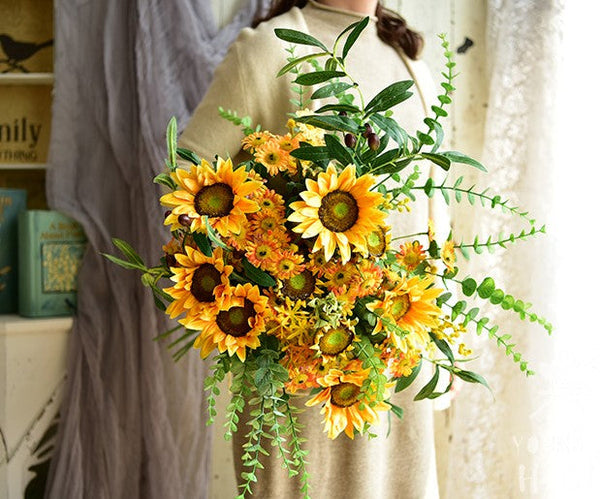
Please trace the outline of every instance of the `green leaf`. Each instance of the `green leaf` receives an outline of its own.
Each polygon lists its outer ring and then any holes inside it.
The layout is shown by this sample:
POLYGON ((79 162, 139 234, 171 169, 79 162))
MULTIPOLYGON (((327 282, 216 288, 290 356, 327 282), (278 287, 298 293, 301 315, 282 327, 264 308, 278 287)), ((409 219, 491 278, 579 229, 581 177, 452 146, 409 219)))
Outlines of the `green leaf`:
POLYGON ((341 116, 332 116, 328 115, 324 116, 316 115, 311 115, 309 116, 303 116, 294 118, 296 121, 314 126, 325 130, 340 131, 347 131, 358 135, 359 129, 358 124, 353 120, 347 117, 341 116))
POLYGON ((400 407, 392 403, 389 400, 385 402, 390 405, 390 409, 392 413, 396 415, 399 419, 402 419, 403 417, 403 409, 400 407))
POLYGON ((503 301, 504 297, 504 291, 500 289, 495 289, 489 299, 489 300, 492 304, 497 305, 501 303, 503 301))
POLYGON ((453 322, 460 314, 462 312, 466 309, 466 301, 462 300, 456 303, 452 308, 451 320, 452 318, 453 322))
POLYGON ((379 114, 373 114, 370 118, 374 124, 375 124, 383 131, 391 137, 400 147, 404 147, 408 140, 408 135, 405 130, 400 127, 396 121, 392 119, 379 114))
POLYGON ((434 391, 439 379, 439 367, 436 365, 435 373, 429 382, 415 395, 414 400, 416 401, 424 399, 429 397, 434 391))
POLYGON ((484 172, 487 172, 487 169, 480 163, 476 160, 460 152, 456 151, 445 151, 447 152, 440 153, 450 160, 452 162, 458 163, 465 164, 472 166, 484 172))
POLYGON ((421 157, 429 160, 435 164, 439 166, 446 171, 448 171, 451 165, 451 161, 447 157, 442 154, 428 153, 420 153, 421 157))
POLYGON ((143 268, 145 268, 145 264, 141 258, 130 244, 123 240, 116 238, 112 238, 113 244, 127 257, 128 261, 132 262, 137 264, 143 268))
POLYGON ((190 150, 183 148, 179 148, 179 146, 176 150, 177 155, 182 159, 186 161, 189 161, 195 165, 199 165, 201 162, 201 160, 198 155, 194 152, 190 150))
POLYGON ((372 161, 371 165, 372 169, 377 169, 377 167, 390 163, 397 159, 401 153, 400 149, 392 149, 384 152, 380 155, 374 160, 372 161))
POLYGON ((335 71, 337 68, 337 64, 338 66, 337 60, 332 57, 331 57, 326 61, 325 66, 325 70, 328 71, 335 71))
POLYGON ((163 312, 165 312, 167 307, 166 306, 160 299, 159 296, 158 297, 156 293, 153 293, 153 297, 154 301, 156 307, 163 312))
POLYGON ((177 139, 177 121, 175 117, 172 117, 169 122, 167 127, 166 136, 168 155, 169 166, 172 170, 176 168, 176 161, 177 139))
POLYGON ((318 71, 316 72, 303 74, 297 77, 293 82, 302 85, 312 85, 322 83, 336 77, 344 77, 346 73, 338 71, 318 71))
POLYGON ((367 115, 387 110, 411 97, 412 93, 407 91, 414 83, 412 80, 406 80, 393 83, 377 94, 365 107, 365 112, 367 115))
POLYGON ((209 257, 212 256, 212 248, 209 240, 206 234, 197 232, 193 232, 192 236, 195 242, 203 254, 209 257))
POLYGON ((321 113, 329 111, 334 111, 341 112, 341 111, 354 114, 360 112, 360 109, 358 107, 348 104, 328 104, 321 107, 314 112, 317 113, 321 113))
POLYGON ((431 198, 433 195, 433 188, 434 184, 433 179, 429 177, 426 182, 424 186, 424 191, 427 196, 431 198))
POLYGON ((225 243, 224 244, 218 235, 210 224, 209 217, 207 216, 203 216, 203 220, 207 231, 207 235, 210 241, 211 241, 216 245, 225 249, 230 249, 225 243))
POLYGON ((424 133, 420 131, 417 131, 417 137, 421 143, 425 145, 429 145, 433 146, 435 144, 435 140, 427 133, 424 133))
POLYGON ((315 90, 310 97, 311 100, 323 99, 329 97, 340 94, 349 88, 354 86, 350 84, 345 82, 333 82, 315 90))
POLYGON ((147 269, 146 268, 137 264, 126 261, 105 253, 101 253, 102 255, 112 262, 124 268, 144 271, 147 269))
POLYGON ((364 29, 365 29, 369 22, 369 17, 365 17, 357 24, 347 38, 342 51, 342 59, 345 59, 351 48, 354 44, 364 29))
POLYGON ((177 188, 177 184, 175 182, 168 174, 164 173, 160 173, 154 177, 153 182, 157 184, 164 185, 172 190, 174 190, 177 188))
POLYGON ((310 161, 315 162, 325 161, 329 161, 330 157, 330 153, 328 148, 323 146, 303 146, 305 147, 300 147, 290 152, 290 155, 298 159, 310 161))
POLYGON ((442 143, 444 138, 444 131, 440 123, 433 119, 428 117, 424 119, 425 124, 427 124, 430 128, 434 130, 436 137, 435 141, 431 150, 431 152, 437 151, 442 143))
POLYGON ((297 44, 315 46, 320 48, 327 53, 329 52, 326 46, 321 42, 315 38, 309 35, 302 32, 295 30, 278 28, 274 30, 276 36, 282 40, 297 44))
POLYGON ((472 278, 466 278, 462 283, 462 291, 465 296, 472 296, 475 292, 477 288, 477 282, 472 278))
POLYGON ((477 383, 481 384, 487 388, 491 393, 491 389, 488 384, 486 380, 480 375, 471 371, 467 371, 458 369, 454 369, 452 372, 461 379, 467 382, 472 383, 477 383))
POLYGON ((343 167, 354 162, 351 155, 348 151, 339 141, 335 136, 328 134, 327 133, 324 137, 327 149, 328 149, 331 157, 337 159, 343 167))
POLYGON ((245 258, 241 261, 247 278, 260 286, 265 287, 273 287, 276 283, 275 279, 266 272, 261 269, 256 267, 252 264, 245 258))
POLYGON ((417 365, 414 368, 409 376, 402 377, 397 380, 395 387, 395 392, 401 391, 405 389, 412 384, 418 375, 421 369, 422 365, 422 360, 421 359, 417 365))
POLYGON ((433 333, 429 333, 430 338, 431 338, 438 348, 448 359, 454 365, 455 359, 453 353, 448 343, 444 340, 440 339, 433 333))
POLYGON ((479 286, 477 290, 479 296, 484 299, 488 299, 493 293, 495 289, 495 284, 494 280, 490 277, 486 277, 479 286))
POLYGON ((309 54, 298 58, 294 58, 279 70, 277 77, 279 77, 287 73, 293 69, 298 65, 308 60, 324 56, 329 54, 326 52, 322 52, 314 54, 309 54))

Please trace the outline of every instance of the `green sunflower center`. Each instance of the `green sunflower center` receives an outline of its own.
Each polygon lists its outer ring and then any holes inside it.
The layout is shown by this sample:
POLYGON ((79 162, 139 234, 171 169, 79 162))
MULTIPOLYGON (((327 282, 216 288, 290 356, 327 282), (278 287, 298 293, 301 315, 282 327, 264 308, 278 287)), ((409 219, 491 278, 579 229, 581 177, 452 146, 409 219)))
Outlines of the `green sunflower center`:
POLYGON ((220 217, 227 216, 233 208, 234 204, 234 194, 232 188, 228 184, 222 183, 218 183, 201 188, 195 196, 194 200, 194 204, 196 211, 199 215, 206 215, 210 217, 220 217))
POLYGON ((344 382, 332 387, 331 392, 331 403, 339 407, 348 407, 356 403, 360 394, 360 387, 352 383, 346 383, 344 382))
POLYGON ((203 263, 194 272, 192 279, 190 293, 200 302, 213 302, 215 299, 213 294, 215 287, 221 284, 221 272, 209 263, 203 263))
POLYGON ((347 329, 342 327, 341 327, 331 329, 322 335, 319 341, 319 347, 322 353, 328 355, 336 355, 344 351, 351 343, 353 339, 353 333, 347 329))
POLYGON ((391 308, 391 312, 393 316, 397 321, 406 315, 410 308, 410 299, 407 293, 398 297, 394 298, 392 304, 391 308))
POLYGON ((289 279, 283 281, 282 292, 287 296, 293 299, 306 299, 314 292, 316 284, 316 280, 313 274, 310 271, 306 270, 289 279))
POLYGON ((382 227, 378 227, 376 230, 371 232, 367 237, 367 245, 370 255, 373 256, 378 257, 383 255, 386 249, 386 241, 385 232, 382 227))
POLYGON ((334 232, 344 232, 352 228, 358 219, 359 210, 357 200, 348 192, 339 190, 335 190, 323 197, 318 213, 319 218, 324 227, 334 232))
POLYGON ((236 306, 232 307, 228 310, 222 310, 217 314, 216 323, 223 332, 231 336, 238 337, 244 336, 252 329, 249 323, 249 320, 256 315, 253 304, 250 300, 244 299, 244 306, 236 306))

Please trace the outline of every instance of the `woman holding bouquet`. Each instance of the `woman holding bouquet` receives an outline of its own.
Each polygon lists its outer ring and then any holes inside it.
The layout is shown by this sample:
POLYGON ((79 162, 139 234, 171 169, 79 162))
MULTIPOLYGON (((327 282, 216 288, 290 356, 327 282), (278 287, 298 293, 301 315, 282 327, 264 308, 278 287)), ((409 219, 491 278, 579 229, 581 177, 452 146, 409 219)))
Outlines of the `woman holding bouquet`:
MULTIPOLYGON (((358 84, 367 101, 392 82, 415 80, 415 95, 394 110, 394 116, 411 135, 421 128, 435 90, 427 69, 422 62, 416 60, 422 45, 421 36, 407 28, 403 19, 384 8, 375 0, 276 0, 265 20, 259 21, 255 29, 244 29, 215 73, 214 81, 181 136, 179 146, 193 151, 210 161, 216 155, 233 158, 234 165, 248 158, 241 146, 244 135, 242 130, 219 116, 218 107, 237 112, 238 116, 250 116, 254 123, 273 133, 285 134, 288 113, 298 112, 298 106, 291 103, 299 97, 292 91, 291 74, 276 78, 277 73, 286 63, 288 45, 275 37, 274 28, 292 29, 310 34, 331 48, 337 35, 349 25, 368 15, 371 19, 347 58, 348 72, 358 84)), ((308 470, 310 474, 310 497, 321 499, 354 498, 359 499, 438 498, 433 430, 432 403, 426 400, 413 403, 413 397, 430 373, 421 373, 417 382, 407 389, 392 396, 392 402, 406 410, 401 421, 392 414, 389 431, 385 419, 370 430, 378 434, 378 438, 359 437, 353 440, 342 434, 330 441, 324 433, 320 415, 315 408, 305 410, 298 416, 303 426, 304 448, 308 450, 308 470)), ((270 456, 260 456, 264 470, 259 471, 253 491, 257 498, 291 498, 300 496, 297 479, 289 479, 273 449, 270 456)), ((420 233, 432 217, 443 232, 448 232, 446 214, 423 197, 412 203, 410 213, 392 213, 389 218, 393 235, 420 233)), ((242 419, 234 436, 234 452, 238 478, 242 472, 241 459, 246 429, 242 419)), ((294 56, 299 56, 310 50, 305 46, 297 46, 294 56)), ((301 408, 308 399, 297 396, 294 403, 301 408)))

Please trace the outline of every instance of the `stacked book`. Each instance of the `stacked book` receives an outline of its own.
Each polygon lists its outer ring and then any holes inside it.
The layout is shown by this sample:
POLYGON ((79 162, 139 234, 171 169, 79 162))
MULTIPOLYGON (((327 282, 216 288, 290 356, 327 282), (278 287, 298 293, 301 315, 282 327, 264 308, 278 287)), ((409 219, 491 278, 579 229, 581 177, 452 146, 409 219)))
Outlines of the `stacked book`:
POLYGON ((70 315, 75 311, 76 305, 77 276, 86 246, 86 239, 82 227, 72 219, 56 211, 26 209, 26 191, 17 189, 0 189, 0 314, 17 313, 26 317, 40 317, 70 315))

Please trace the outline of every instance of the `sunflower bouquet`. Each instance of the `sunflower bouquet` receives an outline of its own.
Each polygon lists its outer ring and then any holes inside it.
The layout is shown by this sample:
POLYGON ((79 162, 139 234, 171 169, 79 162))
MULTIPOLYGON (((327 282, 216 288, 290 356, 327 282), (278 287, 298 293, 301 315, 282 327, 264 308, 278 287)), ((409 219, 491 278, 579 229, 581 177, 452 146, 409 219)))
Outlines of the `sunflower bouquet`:
POLYGON ((346 72, 345 58, 369 20, 365 19, 348 27, 337 39, 332 50, 310 35, 291 30, 275 30, 278 37, 293 44, 316 47, 320 52, 296 58, 293 47, 280 75, 292 72, 299 96, 313 86, 311 100, 330 99, 315 111, 299 111, 287 120, 287 134, 280 135, 251 126, 251 118, 221 109, 222 116, 245 130, 242 146, 249 159, 236 165, 228 158, 202 159, 195 152, 177 147, 175 119, 167 129, 168 171, 153 179, 168 190, 159 200, 167 210, 164 224, 170 227, 171 241, 163 247, 165 255, 158 267, 146 267, 129 243, 113 240, 127 259, 106 255, 117 264, 143 271, 142 281, 154 291, 156 304, 179 324, 159 337, 170 337, 176 360, 193 348, 212 362, 211 375, 206 378, 210 424, 216 415, 215 404, 221 382, 229 375, 231 397, 226 416, 226 438, 232 437, 245 410, 249 419, 240 497, 250 493, 267 439, 271 440, 290 475, 300 475, 303 493, 308 496, 308 476, 294 394, 307 394, 306 407, 319 406, 328 438, 368 434, 384 413, 402 416, 402 409, 390 402, 390 394, 408 388, 426 363, 433 376, 419 390, 414 400, 437 398, 450 390, 456 379, 488 386, 483 377, 460 366, 473 355, 462 339, 468 328, 490 337, 529 375, 533 373, 508 336, 467 301, 475 295, 552 331, 549 322, 530 311, 531 306, 496 287, 492 278, 460 276, 455 255, 459 252, 466 256, 545 232, 527 214, 497 195, 445 181, 437 183, 418 168, 426 161, 447 172, 455 162, 486 170, 478 161, 456 151, 439 151, 443 140, 441 120, 452 97, 455 66, 445 38, 441 37, 447 63, 439 101, 416 136, 409 135, 393 117, 391 109, 411 97, 412 80, 391 84, 365 104, 360 88, 346 72), (486 242, 454 243, 451 236, 438 242, 432 222, 419 233, 391 238, 390 214, 407 211, 417 196, 450 198, 508 212, 527 224, 527 230, 486 242), (441 371, 449 372, 448 381, 439 389, 441 371))

